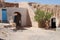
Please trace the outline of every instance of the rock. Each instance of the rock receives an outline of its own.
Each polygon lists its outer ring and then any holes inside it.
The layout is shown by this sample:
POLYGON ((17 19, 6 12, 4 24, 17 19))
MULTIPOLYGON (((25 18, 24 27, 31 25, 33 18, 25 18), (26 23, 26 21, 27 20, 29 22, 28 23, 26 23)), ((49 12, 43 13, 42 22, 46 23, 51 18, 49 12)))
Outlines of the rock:
POLYGON ((0 38, 0 40, 5 40, 1 38, 0 38))

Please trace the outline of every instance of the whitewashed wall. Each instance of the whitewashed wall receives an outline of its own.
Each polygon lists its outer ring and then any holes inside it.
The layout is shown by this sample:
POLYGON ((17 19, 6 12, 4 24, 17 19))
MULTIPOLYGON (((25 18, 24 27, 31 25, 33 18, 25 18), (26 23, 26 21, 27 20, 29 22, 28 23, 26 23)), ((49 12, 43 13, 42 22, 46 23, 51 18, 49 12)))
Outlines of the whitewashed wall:
MULTIPOLYGON (((2 9, 7 9, 7 17, 9 22, 12 18, 13 21, 14 17, 14 12, 20 12, 21 14, 21 24, 22 26, 26 26, 27 24, 26 23, 27 13, 27 9, 21 8, 4 8, 2 9)), ((3 18, 1 16, 2 12, 0 12, 0 20, 3 18)), ((0 11, 1 11, 1 10, 0 9, 0 11)))

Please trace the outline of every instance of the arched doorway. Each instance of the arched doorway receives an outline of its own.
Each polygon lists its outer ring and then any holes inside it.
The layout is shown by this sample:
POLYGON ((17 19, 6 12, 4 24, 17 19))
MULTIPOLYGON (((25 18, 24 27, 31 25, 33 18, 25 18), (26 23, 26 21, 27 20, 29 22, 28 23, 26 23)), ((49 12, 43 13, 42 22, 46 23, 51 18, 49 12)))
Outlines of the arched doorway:
POLYGON ((56 28, 56 18, 52 18, 51 21, 51 28, 56 28))
POLYGON ((18 15, 16 16, 14 16, 14 20, 15 22, 19 21, 21 27, 21 13, 19 12, 15 12, 13 13, 18 15), (17 19, 16 20, 16 18, 17 18, 17 19))

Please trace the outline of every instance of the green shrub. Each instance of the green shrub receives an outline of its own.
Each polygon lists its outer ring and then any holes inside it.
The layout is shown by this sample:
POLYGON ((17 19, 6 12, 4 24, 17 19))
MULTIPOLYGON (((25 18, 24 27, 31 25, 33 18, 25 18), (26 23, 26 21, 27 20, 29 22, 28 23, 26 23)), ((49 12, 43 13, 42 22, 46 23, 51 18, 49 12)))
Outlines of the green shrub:
POLYGON ((35 15, 35 17, 34 17, 37 22, 41 25, 43 25, 40 23, 43 23, 45 25, 44 23, 47 21, 49 21, 53 13, 46 12, 41 10, 36 10, 35 15))

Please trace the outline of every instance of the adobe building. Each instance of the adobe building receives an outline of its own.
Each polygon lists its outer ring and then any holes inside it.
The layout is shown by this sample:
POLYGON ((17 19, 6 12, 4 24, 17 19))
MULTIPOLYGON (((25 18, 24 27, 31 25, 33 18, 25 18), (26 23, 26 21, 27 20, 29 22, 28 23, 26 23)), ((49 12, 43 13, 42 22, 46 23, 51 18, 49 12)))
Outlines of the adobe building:
MULTIPOLYGON (((60 25, 60 5, 48 5, 48 4, 38 4, 38 3, 30 2, 30 3, 27 3, 27 2, 21 2, 21 3, 19 3, 19 8, 27 8, 29 13, 32 24, 33 27, 38 27, 38 23, 34 20, 35 13, 34 13, 37 9, 42 10, 47 12, 53 13, 53 16, 51 17, 50 21, 52 18, 56 18, 56 25, 57 27, 60 25)), ((51 24, 51 23, 50 23, 51 24)), ((51 26, 51 25, 50 26, 51 26)))
POLYGON ((3 22, 3 20, 6 20, 9 21, 10 19, 13 19, 14 15, 13 14, 14 12, 18 12, 21 13, 22 16, 21 23, 22 26, 33 26, 33 27, 38 27, 38 23, 35 21, 34 16, 35 16, 35 13, 34 12, 38 9, 40 10, 46 11, 46 12, 49 12, 54 14, 52 18, 55 17, 56 18, 56 26, 59 26, 60 25, 60 5, 46 5, 46 4, 38 4, 33 2, 28 3, 28 2, 20 2, 20 3, 9 3, 9 2, 5 2, 4 0, 0 0, 0 22, 3 22), (3 14, 5 14, 3 15, 3 14), (7 17, 5 18, 5 17, 7 17), (5 16, 5 17, 4 16, 5 16))
POLYGON ((14 18, 14 14, 15 12, 19 12, 21 15, 21 26, 26 26, 27 24, 26 25, 27 21, 26 22, 27 18, 27 9, 21 8, 2 8, 4 9, 0 8, 0 22, 3 23, 8 23, 12 20, 13 22, 14 18))
POLYGON ((25 8, 19 8, 19 4, 18 6, 19 3, 13 3, 5 2, 4 0, 0 0, 0 23, 8 23, 12 20, 13 22, 14 17, 14 13, 17 12, 19 12, 21 15, 21 26, 30 26, 31 24, 30 20, 28 19, 30 19, 28 14, 28 10, 25 8))
POLYGON ((60 28, 60 5, 55 5, 51 4, 47 5, 49 4, 40 4, 32 2, 30 3, 29 4, 33 10, 38 10, 36 9, 42 10, 48 12, 53 13, 52 19, 54 16, 56 19, 56 26, 58 27, 59 26, 60 28))

